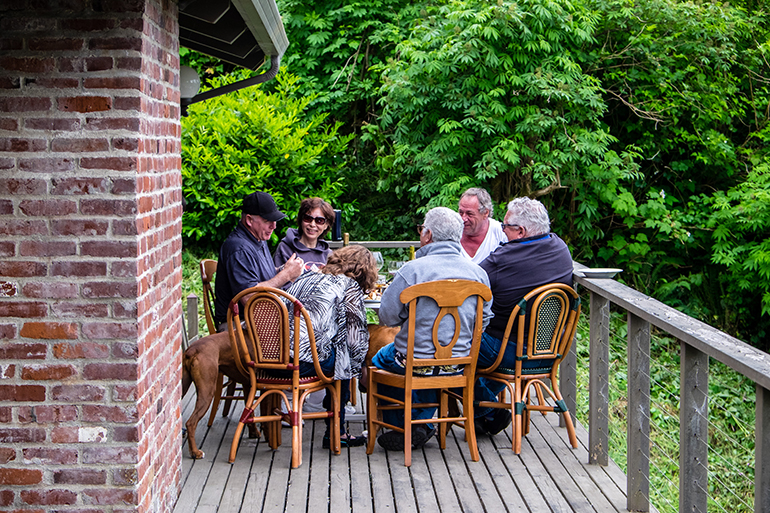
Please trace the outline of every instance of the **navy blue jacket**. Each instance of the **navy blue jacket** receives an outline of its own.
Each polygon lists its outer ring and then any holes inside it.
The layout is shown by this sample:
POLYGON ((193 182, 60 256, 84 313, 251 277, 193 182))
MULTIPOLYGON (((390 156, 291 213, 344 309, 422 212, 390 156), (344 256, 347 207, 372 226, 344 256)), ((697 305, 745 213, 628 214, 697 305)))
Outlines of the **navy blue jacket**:
MULTIPOLYGON (((493 296, 492 311, 494 315, 485 332, 498 339, 502 339, 512 310, 525 295, 532 290, 547 283, 556 282, 572 286, 572 274, 573 268, 571 255, 567 246, 557 235, 550 233, 507 242, 501 245, 479 265, 487 272, 493 296)), ((515 332, 511 333, 515 341, 515 332)))
POLYGON ((266 242, 257 240, 240 222, 236 228, 228 237, 221 247, 217 267, 215 286, 215 310, 214 321, 217 326, 226 321, 227 309, 230 302, 241 291, 273 278, 277 273, 266 242))

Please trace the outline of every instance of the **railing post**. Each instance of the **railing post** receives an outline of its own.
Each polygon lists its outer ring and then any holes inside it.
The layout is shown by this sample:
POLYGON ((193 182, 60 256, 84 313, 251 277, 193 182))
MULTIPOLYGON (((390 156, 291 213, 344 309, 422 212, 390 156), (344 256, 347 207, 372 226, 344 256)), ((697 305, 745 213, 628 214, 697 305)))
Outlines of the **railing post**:
MULTIPOLYGON (((559 387, 566 405, 568 407, 574 423, 576 422, 577 388, 577 367, 576 344, 574 340, 570 350, 563 360, 559 368, 559 387)), ((560 427, 565 427, 564 417, 560 415, 559 420, 560 427)))
POLYGON ((589 413, 589 463, 593 464, 608 465, 608 445, 609 371, 609 325, 610 319, 609 300, 591 291, 590 300, 590 314, 589 413))
POLYGON ((756 388, 755 453, 755 498, 754 509, 755 513, 770 513, 770 391, 757 383, 756 388))
POLYGON ((650 323, 629 312, 628 317, 628 376, 627 393, 628 397, 627 420, 627 509, 631 511, 649 512, 649 489, 650 445, 649 441, 650 417, 650 323))
POLYGON ((679 464, 680 486, 679 512, 706 512, 708 504, 708 382, 709 366, 708 355, 680 340, 680 390, 680 459, 679 464))
POLYGON ((187 295, 187 323, 188 343, 191 343, 197 340, 199 334, 198 325, 198 297, 194 294, 187 295))

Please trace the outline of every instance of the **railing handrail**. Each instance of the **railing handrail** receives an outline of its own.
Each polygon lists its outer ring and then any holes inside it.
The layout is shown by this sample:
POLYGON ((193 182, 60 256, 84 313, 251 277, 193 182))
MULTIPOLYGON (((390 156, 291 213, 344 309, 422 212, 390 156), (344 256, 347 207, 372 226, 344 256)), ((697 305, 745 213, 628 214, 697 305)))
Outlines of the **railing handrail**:
MULTIPOLYGON (((574 274, 574 281, 590 291, 597 293, 630 312, 712 357, 742 374, 766 389, 770 389, 770 355, 742 341, 685 314, 615 280, 585 278, 578 274, 574 274)), ((573 261, 573 269, 578 272, 588 267, 573 261)))

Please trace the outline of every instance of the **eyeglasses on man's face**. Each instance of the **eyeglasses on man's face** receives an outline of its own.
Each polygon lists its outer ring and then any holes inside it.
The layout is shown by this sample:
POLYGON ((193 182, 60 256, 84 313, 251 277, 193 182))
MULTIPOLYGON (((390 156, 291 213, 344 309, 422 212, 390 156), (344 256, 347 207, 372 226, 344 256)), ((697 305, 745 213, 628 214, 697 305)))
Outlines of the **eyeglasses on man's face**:
POLYGON ((419 223, 416 227, 418 235, 421 236, 424 228, 424 225, 420 224, 419 223))
POLYGON ((302 219, 303 221, 304 222, 309 224, 315 221, 316 225, 319 226, 325 226, 328 220, 324 217, 314 217, 307 214, 304 214, 302 219))
POLYGON ((501 223, 501 225, 502 229, 511 228, 517 228, 523 230, 523 228, 519 225, 515 224, 501 223))

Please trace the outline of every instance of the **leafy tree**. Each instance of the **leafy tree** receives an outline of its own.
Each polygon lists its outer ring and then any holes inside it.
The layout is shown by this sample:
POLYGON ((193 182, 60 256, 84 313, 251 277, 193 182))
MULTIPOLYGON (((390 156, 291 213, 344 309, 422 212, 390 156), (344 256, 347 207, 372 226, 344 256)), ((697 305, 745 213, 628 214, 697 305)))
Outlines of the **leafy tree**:
MULTIPOLYGON (((327 125, 323 114, 309 115, 305 111, 312 98, 299 95, 296 76, 281 72, 278 76, 275 92, 268 94, 255 85, 190 106, 187 117, 182 120, 182 163, 183 193, 186 203, 183 219, 183 234, 189 242, 195 241, 206 249, 217 249, 238 221, 243 197, 256 190, 263 190, 272 194, 281 209, 293 219, 302 199, 311 196, 319 196, 333 203, 345 187, 339 173, 346 166, 342 155, 351 136, 338 135, 339 124, 327 125)), ((229 76, 212 80, 214 88, 242 78, 245 73, 234 73, 229 76)), ((347 215, 354 213, 354 205, 347 204, 347 215)))
POLYGON ((622 216, 635 215, 636 204, 623 183, 637 176, 632 147, 621 152, 608 151, 615 139, 600 120, 606 109, 599 81, 583 72, 578 58, 586 45, 594 44, 595 15, 578 4, 562 0, 499 1, 493 4, 476 0, 451 0, 440 6, 427 8, 407 39, 398 46, 399 57, 383 69, 383 114, 379 127, 392 143, 392 151, 380 150, 380 187, 425 205, 453 204, 462 191, 475 184, 489 187, 497 201, 503 202, 520 195, 543 197, 562 190, 571 195, 578 221, 572 236, 591 241, 603 235, 593 224, 599 203, 622 216))
POLYGON ((585 54, 586 70, 602 82, 608 109, 603 118, 618 140, 610 146, 618 152, 631 146, 637 150, 640 177, 629 190, 640 205, 645 198, 661 198, 654 204, 646 202, 635 223, 626 226, 606 212, 607 233, 613 233, 596 255, 606 260, 611 258, 638 271, 636 286, 647 285, 652 294, 736 334, 759 333, 760 301, 767 284, 756 262, 740 260, 756 250, 749 241, 764 241, 769 232, 758 222, 745 223, 745 208, 751 196, 763 193, 762 178, 767 159, 766 133, 768 125, 768 64, 766 60, 767 14, 753 14, 720 2, 699 3, 664 0, 591 0, 589 4, 601 14, 597 28, 598 44, 585 54), (658 209, 657 222, 651 221, 650 210, 658 209), (752 319, 741 328, 741 319, 752 319), (633 239, 644 237, 644 245, 633 239))

